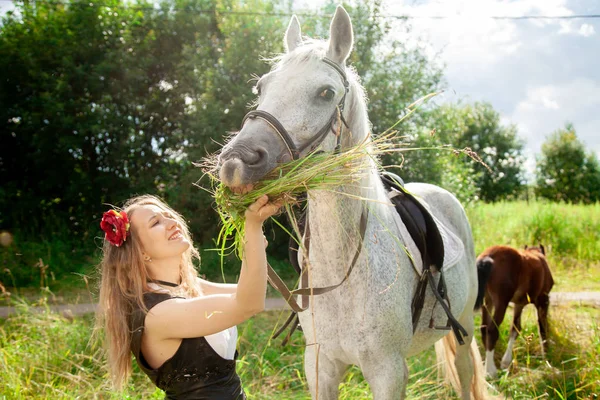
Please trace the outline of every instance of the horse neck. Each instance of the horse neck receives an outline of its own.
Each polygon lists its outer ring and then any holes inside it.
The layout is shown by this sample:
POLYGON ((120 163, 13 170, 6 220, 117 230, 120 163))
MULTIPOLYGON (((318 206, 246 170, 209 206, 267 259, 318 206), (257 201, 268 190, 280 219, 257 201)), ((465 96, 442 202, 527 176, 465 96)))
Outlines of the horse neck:
MULTIPOLYGON (((366 210, 365 201, 360 199, 376 199, 382 191, 378 190, 381 185, 375 163, 371 157, 365 156, 364 168, 361 180, 353 185, 342 186, 334 192, 330 191, 317 190, 309 191, 308 198, 311 262, 315 261, 317 265, 329 262, 327 267, 321 268, 318 275, 327 280, 332 277, 339 278, 343 277, 350 263, 361 240, 360 221, 362 213, 366 210)), ((354 95, 349 97, 345 114, 349 129, 344 129, 342 143, 344 148, 358 144, 368 136, 370 127, 365 104, 361 95, 354 95)))

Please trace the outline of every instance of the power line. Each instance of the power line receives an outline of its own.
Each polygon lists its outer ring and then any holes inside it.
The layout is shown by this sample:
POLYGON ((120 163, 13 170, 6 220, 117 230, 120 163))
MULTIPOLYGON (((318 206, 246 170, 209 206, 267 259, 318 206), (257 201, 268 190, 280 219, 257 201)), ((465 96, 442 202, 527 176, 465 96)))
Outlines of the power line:
MULTIPOLYGON (((558 20, 581 19, 600 19, 600 14, 576 14, 574 15, 559 15, 555 16, 537 15, 511 16, 461 15, 432 15, 428 16, 406 15, 378 15, 377 18, 390 19, 432 19, 436 20, 449 19, 476 18, 502 20, 558 20)), ((305 17, 332 18, 330 15, 324 15, 308 13, 268 12, 236 11, 193 9, 194 12, 199 14, 208 13, 215 13, 227 15, 240 15, 270 17, 290 17, 294 15, 305 17)), ((151 7, 135 5, 101 3, 90 0, 89 3, 46 0, 31 0, 32 3, 41 3, 55 5, 62 5, 88 7, 129 8, 139 10, 160 10, 160 7, 151 7)), ((181 11, 192 10, 191 8, 168 7, 171 11, 181 11)), ((0 0, 0 2, 10 3, 14 3, 14 0, 0 0)))
POLYGON ((389 16, 393 18, 426 19, 439 19, 462 18, 468 17, 481 18, 485 18, 501 20, 528 20, 543 19, 547 20, 572 19, 596 19, 600 18, 600 14, 581 14, 577 15, 571 15, 549 16, 537 16, 533 15, 519 16, 463 16, 459 15, 451 16, 408 16, 404 17, 400 16, 389 16))

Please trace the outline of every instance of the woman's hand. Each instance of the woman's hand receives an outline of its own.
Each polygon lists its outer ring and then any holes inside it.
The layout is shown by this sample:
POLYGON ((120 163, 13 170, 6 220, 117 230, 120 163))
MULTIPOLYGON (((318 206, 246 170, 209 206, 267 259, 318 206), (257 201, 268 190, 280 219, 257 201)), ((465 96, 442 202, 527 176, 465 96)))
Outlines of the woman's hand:
POLYGON ((269 203, 268 195, 264 195, 258 199, 252 204, 248 208, 245 213, 246 223, 262 225, 263 222, 270 217, 278 213, 282 203, 276 202, 269 203))

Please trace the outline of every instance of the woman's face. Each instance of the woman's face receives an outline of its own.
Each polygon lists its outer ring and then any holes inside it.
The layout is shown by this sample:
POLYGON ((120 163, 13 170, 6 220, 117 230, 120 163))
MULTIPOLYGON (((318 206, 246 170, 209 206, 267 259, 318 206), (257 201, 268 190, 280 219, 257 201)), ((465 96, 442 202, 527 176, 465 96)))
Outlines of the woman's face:
POLYGON ((135 209, 130 218, 133 230, 138 236, 145 254, 153 260, 159 260, 180 257, 182 253, 188 249, 191 244, 188 239, 184 236, 174 217, 170 212, 155 205, 144 205, 135 209))

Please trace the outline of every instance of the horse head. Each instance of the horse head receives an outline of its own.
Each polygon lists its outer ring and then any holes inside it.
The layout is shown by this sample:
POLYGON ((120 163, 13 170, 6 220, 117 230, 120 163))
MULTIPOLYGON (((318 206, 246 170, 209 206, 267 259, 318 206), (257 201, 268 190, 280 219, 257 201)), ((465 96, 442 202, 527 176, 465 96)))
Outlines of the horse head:
POLYGON ((239 132, 224 146, 219 157, 219 176, 223 183, 233 189, 243 188, 258 181, 279 164, 303 157, 315 149, 331 152, 340 145, 339 132, 344 106, 350 96, 350 85, 346 71, 345 63, 353 47, 353 31, 349 15, 342 7, 338 7, 330 25, 330 36, 327 42, 302 38, 300 25, 296 16, 292 17, 284 37, 285 53, 278 57, 271 71, 258 79, 255 88, 257 95, 257 109, 246 114, 239 132))
POLYGON ((545 256, 545 249, 543 245, 541 244, 537 245, 539 246, 531 246, 525 245, 524 248, 525 251, 532 251, 540 253, 545 256))

